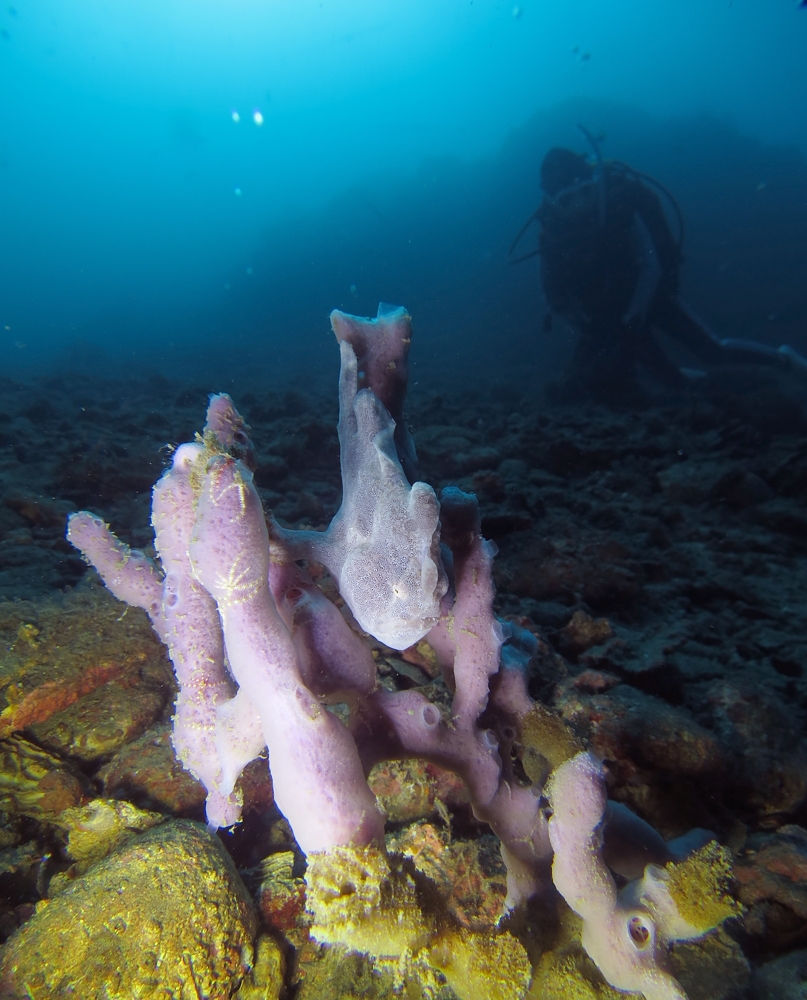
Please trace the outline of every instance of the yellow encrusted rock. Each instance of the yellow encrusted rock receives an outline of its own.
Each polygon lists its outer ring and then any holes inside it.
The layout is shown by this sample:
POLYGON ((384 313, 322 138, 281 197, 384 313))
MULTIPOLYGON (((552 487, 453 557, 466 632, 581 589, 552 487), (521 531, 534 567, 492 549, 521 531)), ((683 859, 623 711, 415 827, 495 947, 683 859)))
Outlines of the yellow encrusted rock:
POLYGON ((530 984, 532 970, 525 950, 516 938, 507 931, 493 934, 476 933, 462 930, 448 933, 427 949, 427 958, 430 965, 440 971, 448 984, 460 1000, 511 1000, 524 996, 530 984))
POLYGON ((200 825, 186 821, 168 821, 131 839, 115 852, 97 863, 54 898, 38 903, 35 915, 8 940, 0 964, 0 996, 12 998, 80 997, 84 1000, 131 1000, 136 997, 164 1000, 182 997, 205 997, 209 1000, 229 1000, 252 965, 256 919, 249 896, 219 841, 200 825))
MULTIPOLYGON (((434 997, 446 983, 461 1000, 521 1000, 530 984, 531 968, 525 949, 509 932, 475 933, 450 924, 444 914, 430 914, 420 901, 429 897, 426 878, 415 879, 406 863, 376 847, 342 848, 309 856, 306 876, 308 907, 312 917, 311 936, 320 943, 369 955, 378 969, 392 973, 396 988, 411 996, 434 997)), ((437 900, 439 892, 430 893, 437 900)))
POLYGON ((391 870, 386 853, 377 847, 336 847, 332 851, 310 854, 306 876, 308 908, 313 918, 311 933, 318 942, 343 946, 350 950, 367 953, 378 958, 399 958, 422 947, 434 931, 433 922, 425 918, 417 902, 414 880, 402 869, 391 870))
POLYGON ((717 927, 727 918, 742 915, 742 907, 731 895, 732 866, 730 853, 713 839, 681 862, 667 864, 666 871, 668 890, 682 919, 702 935, 717 927))

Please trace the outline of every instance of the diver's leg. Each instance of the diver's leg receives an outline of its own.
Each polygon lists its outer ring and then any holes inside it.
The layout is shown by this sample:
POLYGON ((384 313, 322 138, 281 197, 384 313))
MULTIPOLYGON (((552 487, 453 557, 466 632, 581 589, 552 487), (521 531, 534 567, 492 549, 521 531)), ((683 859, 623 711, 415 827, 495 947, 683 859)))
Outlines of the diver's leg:
POLYGON ((783 345, 778 348, 752 340, 733 338, 721 339, 702 321, 693 314, 678 298, 670 300, 654 320, 660 328, 677 340, 699 358, 710 364, 746 364, 777 367, 807 375, 807 359, 789 345, 783 345))
POLYGON ((807 375, 807 359, 788 344, 782 345, 777 348, 751 340, 741 339, 723 339, 721 343, 724 361, 751 364, 772 367, 776 367, 803 375, 807 375))
POLYGON ((676 296, 668 300, 661 309, 655 311, 651 318, 652 323, 674 339, 702 361, 711 364, 718 364, 727 360, 723 350, 723 341, 681 301, 676 296))

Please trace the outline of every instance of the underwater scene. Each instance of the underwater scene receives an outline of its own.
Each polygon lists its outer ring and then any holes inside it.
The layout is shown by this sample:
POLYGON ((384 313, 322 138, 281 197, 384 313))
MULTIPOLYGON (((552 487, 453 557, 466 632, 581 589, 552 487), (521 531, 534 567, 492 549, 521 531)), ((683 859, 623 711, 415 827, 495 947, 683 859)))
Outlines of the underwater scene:
POLYGON ((0 999, 24 1000, 807 1000, 807 1, 768 0, 0 0, 0 999))

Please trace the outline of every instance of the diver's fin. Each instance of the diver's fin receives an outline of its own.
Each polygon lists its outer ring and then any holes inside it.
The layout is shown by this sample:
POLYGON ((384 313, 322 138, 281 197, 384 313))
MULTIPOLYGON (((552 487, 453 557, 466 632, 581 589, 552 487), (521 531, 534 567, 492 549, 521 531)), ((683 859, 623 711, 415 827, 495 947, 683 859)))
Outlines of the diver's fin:
MULTIPOLYGON (((789 370, 803 375, 807 375, 807 358, 789 345, 785 344, 778 347, 778 352, 787 362, 787 366, 789 370)), ((806 6, 807 0, 804 0, 806 6)))

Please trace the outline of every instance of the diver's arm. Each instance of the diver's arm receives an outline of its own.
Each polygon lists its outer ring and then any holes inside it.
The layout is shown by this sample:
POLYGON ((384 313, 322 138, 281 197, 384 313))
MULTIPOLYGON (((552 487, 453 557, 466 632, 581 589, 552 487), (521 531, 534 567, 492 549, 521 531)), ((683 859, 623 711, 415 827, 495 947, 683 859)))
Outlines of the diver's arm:
POLYGON ((632 224, 632 234, 640 269, 638 278, 627 310, 621 321, 627 326, 644 323, 649 308, 656 293, 661 275, 661 270, 656 249, 648 229, 640 215, 634 212, 632 224))

